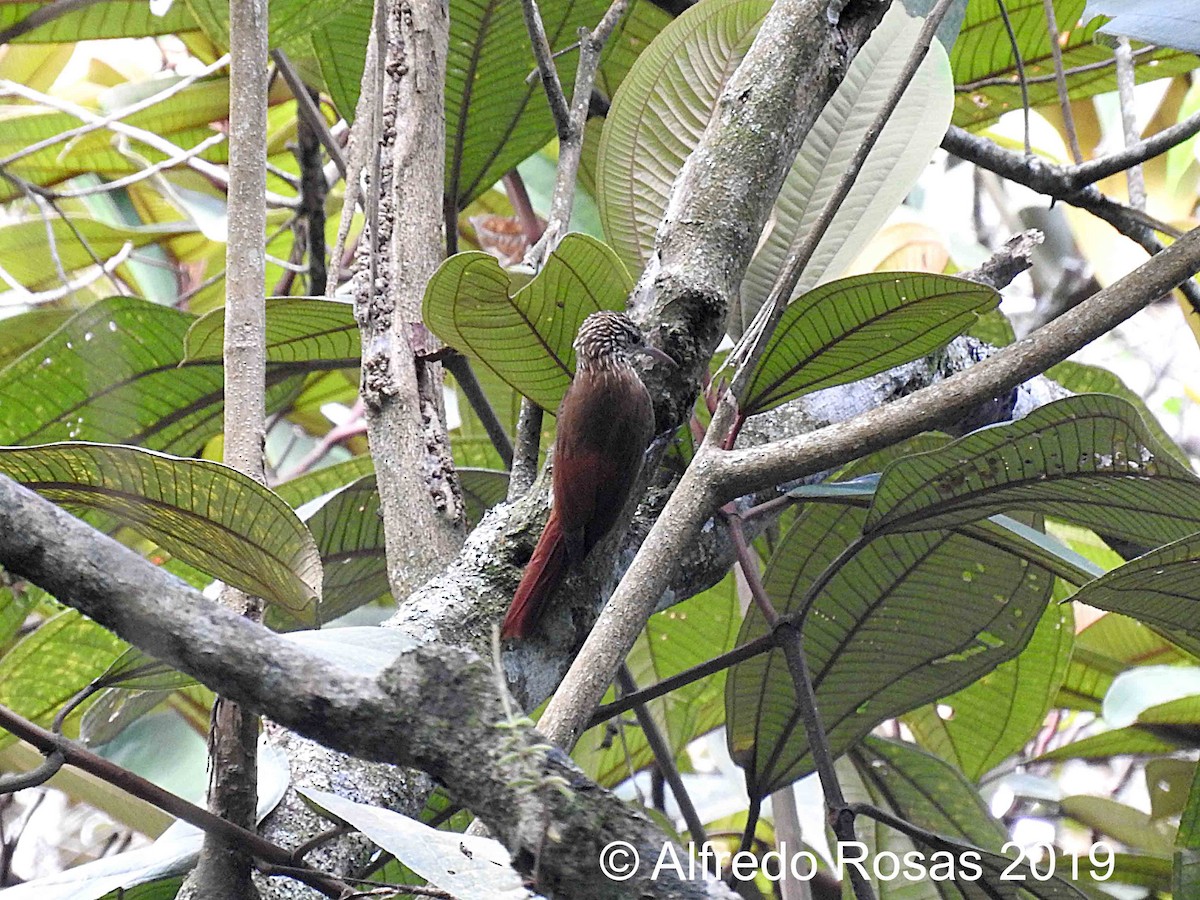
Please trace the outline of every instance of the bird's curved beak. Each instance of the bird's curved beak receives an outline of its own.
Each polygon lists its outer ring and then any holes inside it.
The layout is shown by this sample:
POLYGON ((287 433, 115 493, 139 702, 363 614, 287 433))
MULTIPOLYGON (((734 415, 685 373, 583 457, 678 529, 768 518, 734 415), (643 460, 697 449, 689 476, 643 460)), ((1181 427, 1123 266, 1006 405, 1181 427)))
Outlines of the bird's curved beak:
POLYGON ((644 354, 654 359, 672 366, 673 367, 678 367, 676 360, 658 348, 648 345, 643 345, 635 348, 636 352, 644 354))

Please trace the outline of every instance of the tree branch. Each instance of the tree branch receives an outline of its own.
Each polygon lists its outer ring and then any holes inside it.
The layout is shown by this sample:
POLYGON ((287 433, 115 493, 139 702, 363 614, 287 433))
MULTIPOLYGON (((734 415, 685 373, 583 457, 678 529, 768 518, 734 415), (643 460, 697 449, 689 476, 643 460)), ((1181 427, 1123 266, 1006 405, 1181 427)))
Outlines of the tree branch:
POLYGON ((181 581, 32 492, 0 476, 0 563, 12 574, 26 578, 164 662, 192 675, 223 696, 230 697, 325 745, 362 758, 419 768, 453 788, 455 797, 479 815, 511 850, 516 866, 527 873, 536 865, 547 893, 565 889, 574 898, 617 898, 641 891, 646 897, 693 898, 719 895, 715 885, 651 879, 649 865, 622 885, 605 880, 599 868, 600 849, 615 837, 631 842, 646 859, 655 859, 667 837, 642 816, 588 781, 565 755, 549 746, 530 724, 510 722, 491 667, 472 652, 445 646, 422 645, 404 654, 375 679, 356 674, 306 652, 292 642, 213 603, 181 581))
MULTIPOLYGON (((1076 167, 1060 167, 1035 157, 1024 157, 1003 149, 990 140, 973 135, 952 125, 943 139, 942 147, 950 153, 1040 193, 1088 211, 1112 225, 1118 232, 1136 242, 1151 254, 1159 253, 1164 246, 1154 232, 1177 235, 1173 229, 1138 211, 1111 200, 1088 182, 1094 174, 1104 178, 1105 170, 1097 161, 1076 167)), ((1181 288, 1194 309, 1200 309, 1200 287, 1190 282, 1183 282, 1181 288)), ((1134 156, 1146 151, 1143 145, 1136 145, 1134 156)), ((1179 132, 1173 132, 1171 139, 1177 139, 1179 132)))
MULTIPOLYGON (((781 0, 771 8, 745 58, 725 86, 704 135, 677 178, 654 249, 630 302, 636 318, 650 325, 654 342, 680 364, 668 374, 649 372, 651 395, 656 397, 658 422, 675 423, 686 420, 710 358, 725 330, 725 320, 771 208, 803 138, 838 85, 850 61, 882 17, 887 3, 846 2, 837 18, 829 16, 830 5, 818 0, 781 0)), ((661 572, 645 583, 645 572, 627 572, 540 721, 545 733, 560 746, 571 747, 656 604, 680 555, 715 505, 706 484, 704 453, 688 467, 637 559, 653 557, 661 572), (659 555, 658 546, 672 546, 670 555, 659 555), (663 540, 667 530, 675 532, 674 539, 663 540)))

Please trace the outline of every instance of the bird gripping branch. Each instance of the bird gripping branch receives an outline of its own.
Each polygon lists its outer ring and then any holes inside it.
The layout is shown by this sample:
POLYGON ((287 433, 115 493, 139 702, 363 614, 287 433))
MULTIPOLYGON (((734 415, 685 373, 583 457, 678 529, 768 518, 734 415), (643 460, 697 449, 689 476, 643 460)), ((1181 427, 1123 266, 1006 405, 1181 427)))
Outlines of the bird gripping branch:
POLYGON ((501 628, 502 639, 529 637, 569 564, 578 565, 615 524, 638 477, 645 452, 654 433, 654 414, 651 398, 632 363, 632 353, 643 352, 673 363, 663 352, 645 345, 641 332, 627 316, 613 311, 599 311, 586 317, 573 344, 577 355, 577 372, 558 409, 552 480, 552 504, 550 516, 524 573, 501 628))

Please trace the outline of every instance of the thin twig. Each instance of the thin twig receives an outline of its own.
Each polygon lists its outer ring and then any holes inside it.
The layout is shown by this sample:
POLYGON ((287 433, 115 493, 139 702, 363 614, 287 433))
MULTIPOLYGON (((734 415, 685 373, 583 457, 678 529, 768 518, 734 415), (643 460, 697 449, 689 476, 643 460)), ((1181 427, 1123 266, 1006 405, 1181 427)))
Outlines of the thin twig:
MULTIPOLYGON (((1119 232, 1137 243, 1152 255, 1161 252, 1164 246, 1157 236, 1157 232, 1179 239, 1180 231, 1144 213, 1114 201, 1103 194, 1092 184, 1077 187, 1072 169, 1053 165, 1037 157, 1025 158, 1004 149, 988 139, 971 134, 952 125, 942 140, 942 147, 950 153, 994 173, 1038 192, 1086 210, 1107 222, 1119 232)), ((1200 310, 1200 287, 1189 278, 1178 285, 1193 308, 1200 310)), ((1091 171, 1089 163, 1080 168, 1091 171)))
MULTIPOLYGON (((1130 44, 1128 37, 1120 36, 1114 49, 1114 54, 1116 61, 1117 83, 1124 144, 1127 149, 1138 142, 1138 135, 1136 125, 1136 110, 1134 94, 1135 75, 1130 44)), ((1133 164, 1126 169, 1129 203, 1132 208, 1141 211, 1146 209, 1146 188, 1141 164, 1133 164)))
POLYGON ((275 47, 270 52, 272 58, 296 100, 298 117, 304 120, 317 135, 322 145, 336 166, 342 178, 346 178, 347 166, 340 144, 333 135, 327 122, 310 95, 307 87, 284 50, 275 47))
MULTIPOLYGON (((152 132, 101 116, 77 104, 40 92, 11 80, 0 80, 0 96, 16 96, 74 116, 86 123, 107 128, 114 132, 141 142, 169 156, 183 154, 184 149, 152 132)), ((193 158, 186 161, 189 167, 212 180, 225 189, 229 188, 229 175, 224 169, 201 159, 193 158)), ((293 208, 298 205, 297 199, 266 192, 266 204, 272 207, 293 208)))
POLYGON ((1077 187, 1082 187, 1146 161, 1183 143, 1200 132, 1200 112, 1197 112, 1182 121, 1160 131, 1148 138, 1127 143, 1124 150, 1065 169, 1077 187))
POLYGON ((510 477, 507 499, 511 501, 527 493, 536 478, 544 413, 540 406, 527 398, 522 398, 516 431, 516 436, 510 470, 510 477))
POLYGON ((557 71, 539 8, 535 0, 522 0, 523 13, 538 69, 560 140, 565 139, 569 132, 570 115, 566 98, 557 71))
MULTIPOLYGON (((975 81, 956 84, 954 89, 956 93, 970 93, 985 87, 1000 86, 1009 87, 1020 83, 1019 76, 1015 75, 988 76, 975 81)), ((1068 68, 1063 71, 1068 78, 1078 74, 1105 69, 1115 65, 1115 59, 1107 59, 1068 68)), ((1055 82, 1057 78, 1056 72, 1044 75, 1028 76, 1024 80, 1027 85, 1055 82)), ((1148 45, 1132 51, 1135 58, 1156 52, 1160 47, 1154 45, 1148 45)))
MULTIPOLYGON (((1059 40, 1059 30, 1052 0, 1043 0, 1050 49, 1053 62, 1058 97, 1070 148, 1075 165, 1083 162, 1083 155, 1080 146, 1073 116, 1059 40)), ((1118 72, 1120 67, 1118 62, 1118 72)))
MULTIPOLYGON (((852 845, 857 839, 854 822, 855 814, 847 805, 835 768, 826 733, 820 717, 811 675, 802 645, 801 628, 786 621, 779 627, 781 645, 787 661, 797 695, 796 699, 808 740, 810 749, 826 800, 828 822, 839 842, 852 845)), ((850 866, 848 872, 857 900, 866 900, 875 896, 873 888, 856 866, 850 866)))
POLYGON ((73 139, 106 127, 136 113, 152 107, 179 93, 201 78, 208 76, 228 65, 230 58, 227 54, 195 73, 181 78, 159 92, 104 116, 95 115, 93 119, 82 125, 59 133, 24 147, 8 156, 0 158, 0 167, 4 167, 46 148, 61 142, 73 139))
MULTIPOLYGON (((0 168, 0 176, 19 188, 25 196, 37 205, 45 218, 45 205, 48 204, 58 217, 65 224, 96 266, 103 268, 105 263, 98 255, 71 216, 67 215, 57 203, 58 194, 0 168)), ((128 291, 110 271, 108 277, 117 295, 124 296, 128 291)), ((51 253, 55 251, 56 241, 51 230, 48 234, 51 246, 51 253)))
POLYGON ((927 16, 908 57, 880 110, 866 131, 812 227, 796 235, 783 266, 762 306, 729 358, 738 367, 729 392, 730 402, 735 398, 740 401, 748 387, 757 362, 783 314, 802 273, 852 187, 867 158, 926 55, 942 20, 955 0, 938 0, 927 16))
POLYGON ((23 305, 41 304, 60 300, 106 276, 110 275, 129 258, 133 248, 132 242, 126 241, 120 249, 101 266, 94 267, 89 271, 69 281, 62 287, 49 291, 19 293, 16 302, 23 305))
POLYGON ((527 244, 531 246, 540 239, 544 230, 544 226, 534 210, 527 190, 522 178, 517 170, 514 169, 504 175, 502 180, 510 203, 514 210, 517 220, 521 227, 527 244))
POLYGON ((526 254, 526 260, 538 268, 569 227, 579 166, 581 162, 584 136, 592 90, 604 46, 627 8, 628 0, 614 0, 593 32, 585 28, 579 28, 580 52, 571 105, 565 129, 559 127, 559 156, 557 165, 555 186, 546 228, 540 239, 526 254))
MULTIPOLYGON (((635 715, 664 779, 670 787, 688 830, 691 842, 702 847, 707 841, 706 832, 675 763, 674 754, 645 704, 638 704, 633 707, 635 715)), ((617 683, 623 694, 637 693, 638 686, 626 664, 618 670, 617 683)))
MULTIPOLYGON (((130 771, 85 749, 74 741, 45 729, 22 717, 6 707, 0 705, 0 727, 45 753, 60 753, 65 762, 208 833, 218 834, 246 848, 256 857, 269 863, 296 866, 291 852, 263 838, 255 832, 240 827, 163 789, 130 771)), ((338 897, 347 886, 333 877, 302 864, 297 869, 296 877, 330 897, 338 897)))
POLYGON ((513 464, 514 448, 509 437, 481 386, 467 358, 453 350, 441 359, 442 365, 453 377, 462 390, 506 468, 511 470, 513 464))
POLYGON ((1028 87, 1022 54, 1007 10, 1006 0, 996 0, 1001 19, 1005 28, 1013 55, 1022 97, 1024 147, 1026 156, 1032 156, 1030 133, 1030 104, 1028 87))
POLYGON ((215 133, 188 150, 184 150, 138 171, 111 181, 85 187, 53 191, 54 198, 77 198, 116 191, 158 175, 164 171, 186 163, 213 147, 225 142, 227 136, 222 133, 215 133))

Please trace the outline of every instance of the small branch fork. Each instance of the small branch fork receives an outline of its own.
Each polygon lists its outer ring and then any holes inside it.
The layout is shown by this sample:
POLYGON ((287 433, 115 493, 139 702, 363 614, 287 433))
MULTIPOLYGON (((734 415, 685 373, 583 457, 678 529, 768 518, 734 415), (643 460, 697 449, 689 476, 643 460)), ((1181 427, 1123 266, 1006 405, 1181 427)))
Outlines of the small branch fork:
MULTIPOLYGON (((536 0, 522 0, 524 14, 539 73, 555 123, 559 141, 559 155, 554 189, 547 224, 525 255, 526 262, 536 269, 540 268, 569 227, 591 95, 604 46, 628 6, 628 0, 614 0, 594 30, 579 28, 579 58, 572 98, 569 105, 564 93, 536 0)), ((516 446, 512 454, 509 499, 514 499, 528 491, 536 475, 543 416, 541 408, 525 398, 521 405, 516 446)), ((518 207, 518 212, 525 212, 526 231, 530 233, 529 210, 518 207)), ((519 179, 513 179, 514 184, 523 190, 519 179)))
POLYGON ((48 761, 31 772, 0 778, 0 795, 45 783, 63 764, 70 764, 209 833, 218 835, 245 848, 258 859, 269 865, 289 867, 288 874, 330 897, 341 897, 352 891, 351 886, 304 863, 303 855, 314 848, 307 846, 291 851, 270 842, 258 835, 181 798, 114 763, 89 751, 60 733, 61 721, 74 705, 72 700, 57 717, 53 730, 47 730, 18 715, 6 707, 0 706, 0 727, 45 753, 48 761))

